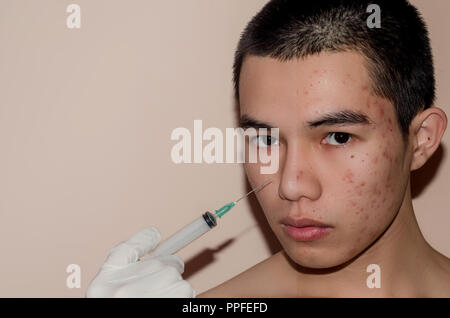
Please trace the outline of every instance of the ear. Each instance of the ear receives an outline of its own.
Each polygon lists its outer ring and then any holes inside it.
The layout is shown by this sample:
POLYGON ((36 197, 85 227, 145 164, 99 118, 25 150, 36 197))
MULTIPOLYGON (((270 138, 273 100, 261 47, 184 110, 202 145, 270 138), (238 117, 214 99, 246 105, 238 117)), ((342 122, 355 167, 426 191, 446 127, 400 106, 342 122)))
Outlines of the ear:
POLYGON ((445 113, 442 109, 435 107, 431 107, 416 115, 410 126, 410 141, 412 145, 412 157, 410 169, 412 171, 418 169, 424 165, 433 154, 439 146, 447 125, 447 117, 445 113))

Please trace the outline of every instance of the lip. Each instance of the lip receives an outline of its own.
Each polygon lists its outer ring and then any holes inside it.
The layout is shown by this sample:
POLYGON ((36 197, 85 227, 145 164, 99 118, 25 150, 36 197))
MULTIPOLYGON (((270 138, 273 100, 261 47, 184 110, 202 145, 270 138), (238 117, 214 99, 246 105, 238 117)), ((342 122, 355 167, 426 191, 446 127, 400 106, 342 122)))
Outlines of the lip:
POLYGON ((310 241, 317 240, 326 236, 331 232, 333 227, 331 226, 315 220, 306 218, 301 218, 285 217, 281 222, 282 227, 286 234, 296 241, 310 241))

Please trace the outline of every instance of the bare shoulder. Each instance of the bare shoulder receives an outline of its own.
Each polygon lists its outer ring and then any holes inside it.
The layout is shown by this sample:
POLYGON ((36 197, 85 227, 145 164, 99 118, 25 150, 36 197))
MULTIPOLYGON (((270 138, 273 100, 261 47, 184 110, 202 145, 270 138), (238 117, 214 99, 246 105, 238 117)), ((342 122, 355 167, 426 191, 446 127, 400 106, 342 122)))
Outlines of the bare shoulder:
POLYGON ((237 297, 241 298, 256 297, 287 297, 292 286, 289 286, 289 279, 283 279, 287 276, 286 269, 283 269, 283 262, 281 252, 278 252, 265 260, 255 265, 247 270, 225 282, 197 296, 199 298, 228 298, 237 297))
POLYGON ((447 283, 450 281, 450 258, 449 258, 442 254, 439 254, 438 260, 439 270, 436 271, 437 275, 436 279, 433 286, 434 293, 433 293, 432 297, 450 297, 450 284, 447 283))

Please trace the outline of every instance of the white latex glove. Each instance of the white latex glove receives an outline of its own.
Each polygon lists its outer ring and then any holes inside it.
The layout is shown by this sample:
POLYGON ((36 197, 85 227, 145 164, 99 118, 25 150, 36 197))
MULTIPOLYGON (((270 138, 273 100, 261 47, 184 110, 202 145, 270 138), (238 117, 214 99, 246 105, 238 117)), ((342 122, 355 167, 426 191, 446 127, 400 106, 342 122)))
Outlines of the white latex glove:
POLYGON ((138 260, 155 248, 161 242, 161 235, 158 229, 154 227, 150 227, 137 233, 126 241, 119 244, 112 249, 105 262, 101 267, 99 272, 89 285, 86 293, 86 297, 116 297, 187 298, 192 298, 196 296, 196 293, 188 282, 184 280, 181 275, 184 271, 184 262, 178 255, 162 255, 157 257, 138 260))

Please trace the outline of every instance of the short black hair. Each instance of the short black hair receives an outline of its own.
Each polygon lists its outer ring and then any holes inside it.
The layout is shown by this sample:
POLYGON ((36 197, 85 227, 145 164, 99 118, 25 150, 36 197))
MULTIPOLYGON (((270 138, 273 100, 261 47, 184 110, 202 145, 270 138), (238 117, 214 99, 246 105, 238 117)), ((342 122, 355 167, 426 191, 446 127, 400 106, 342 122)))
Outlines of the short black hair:
POLYGON ((397 120, 404 138, 406 139, 411 121, 420 110, 428 108, 435 102, 435 85, 433 59, 426 25, 417 9, 406 0, 315 0, 311 1, 293 0, 271 0, 250 21, 241 35, 235 54, 233 69, 234 95, 239 105, 239 79, 242 65, 246 56, 250 55, 275 58, 281 61, 286 61, 296 58, 302 58, 325 51, 330 52, 357 51, 365 57, 372 84, 371 90, 377 95, 386 98, 392 102, 396 110, 397 120), (367 21, 371 13, 366 11, 370 3, 375 3, 381 8, 381 28, 368 28, 367 21))

